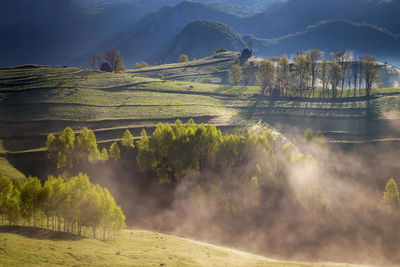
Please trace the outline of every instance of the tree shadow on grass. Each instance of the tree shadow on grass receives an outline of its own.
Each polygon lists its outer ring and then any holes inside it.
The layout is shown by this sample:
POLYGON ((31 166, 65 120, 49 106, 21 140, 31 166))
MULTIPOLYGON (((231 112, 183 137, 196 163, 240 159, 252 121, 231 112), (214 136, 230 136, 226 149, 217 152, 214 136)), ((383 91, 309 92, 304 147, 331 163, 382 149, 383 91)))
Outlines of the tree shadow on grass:
POLYGON ((48 240, 69 241, 77 241, 82 239, 85 238, 71 233, 53 231, 42 228, 23 226, 10 226, 6 225, 8 226, 0 226, 0 233, 4 233, 15 234, 23 236, 29 238, 31 238, 43 240, 48 240))

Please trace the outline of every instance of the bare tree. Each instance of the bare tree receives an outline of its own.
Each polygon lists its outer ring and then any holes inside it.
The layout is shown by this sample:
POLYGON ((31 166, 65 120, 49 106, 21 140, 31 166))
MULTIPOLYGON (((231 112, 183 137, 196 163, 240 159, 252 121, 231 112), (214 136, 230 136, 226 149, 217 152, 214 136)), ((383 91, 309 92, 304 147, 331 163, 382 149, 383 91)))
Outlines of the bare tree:
POLYGON ((89 64, 92 68, 93 70, 95 68, 96 60, 96 55, 92 55, 89 60, 89 64))
POLYGON ((104 55, 104 59, 108 61, 109 62, 111 66, 112 72, 115 72, 115 68, 117 63, 117 55, 118 51, 114 49, 110 49, 106 51, 104 55))
POLYGON ((321 63, 321 73, 322 91, 323 95, 328 88, 329 80, 329 69, 330 67, 328 61, 327 62, 326 60, 321 63))
POLYGON ((271 61, 266 60, 262 60, 258 65, 258 69, 256 75, 257 81, 259 85, 262 90, 262 94, 265 95, 266 88, 268 87, 270 92, 271 97, 272 95, 272 90, 274 83, 275 66, 274 65, 271 61))
POLYGON ((377 80, 379 78, 378 65, 374 56, 367 54, 363 56, 363 65, 365 82, 366 94, 369 98, 371 91, 373 85, 377 80))
POLYGON ((294 66, 293 64, 294 75, 298 85, 298 90, 300 90, 300 95, 303 96, 303 94, 306 89, 310 79, 310 63, 304 55, 300 54, 300 55, 296 56, 294 66))
POLYGON ((279 59, 276 72, 277 74, 277 84, 281 94, 281 92, 283 93, 286 89, 286 96, 289 87, 290 73, 290 67, 288 59, 286 56, 283 56, 279 58, 279 59))
POLYGON ((255 68, 254 63, 250 62, 246 62, 243 66, 242 68, 243 80, 244 81, 246 86, 254 80, 255 76, 255 68))
POLYGON ((352 70, 350 67, 347 72, 347 76, 346 79, 347 77, 348 87, 348 96, 350 93, 351 86, 352 80, 352 70))
POLYGON ((119 53, 121 52, 117 52, 117 58, 115 68, 115 72, 117 73, 124 72, 126 68, 124 66, 121 54, 119 53))
POLYGON ((314 99, 315 89, 315 84, 316 76, 318 72, 318 61, 322 59, 323 57, 323 52, 320 50, 316 49, 312 49, 306 53, 306 58, 307 56, 310 65, 311 79, 311 85, 313 93, 313 97, 314 99))
POLYGON ((96 56, 97 61, 98 65, 99 70, 101 67, 102 60, 102 56, 101 53, 97 53, 96 56))
POLYGON ((228 73, 229 77, 229 82, 235 85, 236 85, 241 81, 243 80, 243 75, 242 70, 239 64, 233 64, 231 68, 228 73))
POLYGON ((329 78, 332 89, 332 97, 333 99, 337 97, 336 96, 337 87, 339 84, 342 77, 342 72, 340 64, 336 61, 332 61, 334 62, 331 62, 329 70, 329 78))
POLYGON ((341 90, 342 88, 341 94, 343 94, 344 85, 345 83, 346 73, 348 66, 350 63, 352 59, 352 54, 347 51, 340 51, 333 54, 332 53, 331 58, 333 61, 337 61, 338 63, 341 67, 342 73, 341 78, 342 76, 341 85, 341 90))
POLYGON ((111 50, 107 50, 104 55, 105 60, 106 60, 110 63, 112 71, 116 73, 119 72, 121 72, 125 70, 120 52, 114 49, 109 49, 111 50))
POLYGON ((358 61, 354 61, 356 62, 353 62, 351 70, 352 72, 352 76, 354 84, 354 97, 356 96, 357 88, 358 79, 360 68, 360 63, 358 61))

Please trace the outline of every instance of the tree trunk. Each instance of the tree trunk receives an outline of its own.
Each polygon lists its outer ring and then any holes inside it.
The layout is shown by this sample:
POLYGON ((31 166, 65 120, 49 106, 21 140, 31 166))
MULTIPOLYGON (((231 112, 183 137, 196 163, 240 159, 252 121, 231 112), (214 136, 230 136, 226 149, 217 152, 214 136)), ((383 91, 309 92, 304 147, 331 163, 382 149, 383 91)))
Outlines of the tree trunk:
POLYGON ((103 241, 105 241, 106 231, 106 229, 103 229, 103 241))
POLYGON ((33 226, 36 227, 36 215, 34 212, 33 217, 33 226))
POLYGON ((61 229, 61 218, 62 217, 58 216, 58 230, 60 233, 61 229))
POLYGON ((96 239, 96 227, 93 227, 93 239, 96 239))
POLYGON ((49 229, 49 216, 47 216, 47 229, 49 229))

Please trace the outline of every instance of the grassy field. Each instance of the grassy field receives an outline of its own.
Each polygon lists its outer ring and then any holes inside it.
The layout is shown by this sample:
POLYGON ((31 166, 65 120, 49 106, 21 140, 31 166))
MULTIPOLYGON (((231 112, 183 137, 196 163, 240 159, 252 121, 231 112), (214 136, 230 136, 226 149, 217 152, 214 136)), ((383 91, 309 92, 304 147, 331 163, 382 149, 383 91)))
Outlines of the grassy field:
POLYGON ((236 250, 168 235, 148 231, 134 230, 126 230, 113 242, 103 242, 87 238, 81 239, 74 235, 49 231, 37 228, 0 226, 0 266, 142 266, 244 266, 248 267, 255 266, 322 266, 351 266, 344 264, 322 263, 318 264, 278 261, 236 250))
MULTIPOLYGON (((323 121, 322 125, 316 124, 316 130, 321 129, 329 135, 330 132, 349 132, 345 136, 331 135, 332 141, 358 141, 357 135, 365 129, 353 128, 339 129, 333 120, 356 120, 357 124, 366 120, 386 122, 385 113, 400 109, 400 89, 394 88, 374 89, 375 98, 368 100, 362 98, 345 99, 353 94, 351 90, 344 90, 342 101, 328 102, 323 100, 301 101, 290 99, 276 101, 258 96, 259 88, 255 86, 238 86, 157 79, 139 76, 153 69, 159 69, 167 71, 178 71, 190 65, 196 66, 198 75, 202 71, 225 68, 224 64, 231 64, 228 58, 218 58, 186 63, 161 66, 139 70, 129 70, 123 74, 106 73, 94 70, 74 68, 62 68, 43 66, 30 66, 0 70, 0 140, 4 140, 0 152, 22 152, 42 149, 47 135, 52 132, 59 133, 68 125, 77 130, 87 126, 95 130, 99 137, 99 141, 112 140, 120 138, 124 129, 130 128, 138 135, 142 126, 150 130, 159 122, 173 122, 177 117, 185 121, 193 117, 198 124, 202 122, 223 125, 236 125, 246 121, 263 121, 277 127, 293 118, 291 123, 295 125, 298 118, 315 118, 323 121), (326 126, 326 118, 333 122, 326 126)), ((380 140, 399 137, 388 128, 388 132, 375 134, 362 139, 380 140)))
POLYGON ((10 163, 5 157, 1 157, 0 155, 0 174, 4 175, 13 179, 17 179, 22 180, 26 179, 25 175, 18 170, 12 165, 10 163))

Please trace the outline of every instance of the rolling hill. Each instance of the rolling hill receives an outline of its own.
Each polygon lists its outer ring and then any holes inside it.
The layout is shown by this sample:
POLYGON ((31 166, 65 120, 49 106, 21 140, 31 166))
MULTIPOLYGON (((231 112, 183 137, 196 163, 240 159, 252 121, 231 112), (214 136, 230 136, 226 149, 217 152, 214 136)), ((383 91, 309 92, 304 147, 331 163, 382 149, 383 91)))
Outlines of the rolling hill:
MULTIPOLYGON (((289 117, 299 120, 295 125, 301 124, 300 118, 315 118, 315 121, 305 122, 303 128, 313 125, 313 129, 320 129, 326 132, 343 131, 352 133, 348 135, 333 135, 331 140, 364 141, 398 137, 384 116, 387 111, 399 109, 399 98, 396 89, 377 88, 373 92, 377 97, 369 101, 362 99, 352 102, 298 101, 289 99, 277 101, 256 97, 260 89, 256 86, 233 86, 226 84, 227 71, 240 54, 227 52, 215 56, 185 63, 164 65, 138 70, 129 70, 123 74, 112 74, 94 70, 75 68, 62 68, 43 66, 25 66, 0 70, 2 85, 0 89, 0 140, 3 140, 3 151, 9 156, 43 151, 46 137, 48 133, 60 133, 66 126, 70 126, 75 130, 79 130, 86 126, 94 130, 101 143, 119 139, 127 128, 138 137, 142 128, 153 129, 158 122, 172 122, 179 117, 183 121, 193 118, 197 123, 210 123, 231 129, 250 119, 256 121, 260 119, 277 127, 282 126, 282 122, 290 123, 289 117), (359 126, 371 119, 383 127, 360 131, 359 126), (335 120, 343 120, 342 124, 335 123, 335 120), (326 121, 327 116, 333 120, 326 121), (359 121, 360 125, 354 122, 359 121)), ((389 66, 382 64, 388 79, 398 70, 389 66)), ((351 95, 352 91, 346 90, 343 96, 351 95)))
POLYGON ((272 260, 268 258, 236 250, 178 237, 148 231, 134 230, 125 230, 111 243, 79 237, 71 234, 59 233, 36 228, 0 226, 0 264, 8 266, 73 266, 77 265, 98 266, 227 266, 295 266, 323 266, 327 267, 352 266, 356 265, 325 263, 318 264, 272 260))
POLYGON ((191 58, 197 57, 198 58, 203 58, 210 55, 210 52, 215 51, 219 48, 222 47, 232 51, 240 51, 246 47, 246 43, 236 31, 227 25, 215 21, 205 20, 197 20, 187 24, 180 34, 179 33, 172 45, 165 54, 165 61, 170 62, 176 61, 181 54, 187 54, 191 58))
POLYGON ((286 54, 290 55, 299 50, 307 51, 314 48, 324 51, 326 56, 335 51, 348 50, 353 52, 355 57, 357 58, 364 54, 372 54, 377 56, 381 60, 400 59, 400 51, 397 49, 400 45, 400 35, 393 34, 385 29, 363 23, 359 23, 343 20, 333 20, 329 21, 321 21, 314 25, 310 25, 303 31, 281 37, 274 39, 255 39, 254 46, 256 55, 264 56, 272 56, 286 54))
POLYGON ((246 32, 262 38, 277 38, 281 36, 304 30, 307 26, 315 24, 320 21, 331 20, 347 20, 374 25, 385 28, 394 33, 399 35, 399 22, 397 18, 397 14, 400 9, 400 5, 399 1, 362 0, 354 0, 350 1, 342 0, 327 0, 323 1, 317 0, 289 0, 284 4, 272 10, 267 10, 252 17, 244 19, 243 26, 238 28, 241 33, 246 32))
POLYGON ((174 7, 162 9, 145 17, 133 27, 127 30, 125 34, 117 37, 102 47, 115 46, 122 51, 128 65, 144 60, 150 63, 175 62, 179 53, 186 53, 198 58, 213 54, 215 48, 227 45, 229 49, 235 48, 239 53, 244 47, 235 46, 236 41, 225 42, 230 39, 223 32, 213 31, 208 34, 199 27, 195 27, 191 23, 196 20, 212 20, 220 22, 231 28, 229 32, 235 39, 254 40, 255 55, 262 57, 279 56, 285 54, 290 55, 299 50, 318 48, 328 53, 343 50, 350 50, 358 57, 365 53, 371 53, 377 56, 379 60, 392 62, 396 64, 400 63, 400 55, 397 48, 400 41, 396 28, 390 27, 390 31, 384 27, 390 24, 387 19, 381 22, 378 18, 369 24, 365 22, 362 12, 367 13, 375 8, 380 8, 383 13, 386 9, 399 8, 385 4, 364 7, 362 3, 366 0, 353 1, 347 5, 342 1, 327 1, 328 5, 315 4, 310 0, 305 0, 304 4, 290 1, 282 7, 272 8, 267 12, 247 18, 242 18, 228 14, 199 3, 189 2, 183 2, 174 7), (312 15, 307 15, 301 12, 310 11, 312 15), (345 7, 346 12, 337 12, 345 7), (353 17, 348 10, 355 11, 353 17), (357 9, 361 4, 363 11, 357 9), (200 31, 201 38, 196 34, 200 31), (269 31, 273 29, 276 33, 269 31))
MULTIPOLYGON (((125 62, 128 67, 139 61, 146 61, 151 64, 164 62, 166 58, 165 53, 173 46, 182 46, 182 32, 185 28, 185 43, 196 42, 195 35, 195 27, 185 27, 194 20, 210 20, 217 21, 235 29, 245 40, 254 39, 258 44, 258 56, 276 56, 293 53, 293 44, 296 44, 296 50, 304 50, 318 46, 325 51, 351 50, 358 55, 365 52, 374 53, 379 59, 399 64, 400 56, 394 47, 398 47, 399 22, 396 15, 400 9, 398 1, 359 0, 351 1, 335 1, 305 0, 277 1, 270 4, 254 1, 250 3, 251 11, 262 6, 267 10, 258 14, 245 17, 235 11, 244 3, 240 1, 226 1, 222 3, 213 3, 207 0, 196 2, 169 0, 145 1, 141 0, 111 1, 96 0, 90 1, 62 0, 56 2, 48 0, 23 0, 19 1, 5 0, 0 3, 0 34, 6 37, 0 45, 1 66, 8 66, 33 63, 39 64, 87 66, 88 59, 93 53, 102 52, 110 48, 115 48, 121 51, 125 62), (277 42, 277 47, 264 44, 277 42), (370 40, 378 40, 375 44, 370 40)), ((197 51, 203 51, 208 48, 201 39, 197 51)), ((205 56, 201 53, 193 53, 194 58, 205 56)), ((224 38, 221 34, 222 42, 219 47, 224 45, 224 38)))
MULTIPOLYGON (((62 68, 46 66, 30 65, 0 70, 0 136, 3 146, 0 150, 8 160, 24 173, 45 177, 55 168, 46 158, 44 146, 47 133, 59 134, 67 125, 78 131, 86 126, 94 130, 100 147, 108 147, 111 142, 120 140, 125 130, 129 129, 136 138, 144 127, 149 135, 158 122, 172 122, 178 118, 184 122, 192 117, 198 123, 214 124, 225 132, 232 132, 236 127, 251 126, 250 131, 263 130, 271 124, 291 139, 296 138, 296 133, 303 134, 305 129, 321 130, 331 143, 365 143, 368 150, 370 143, 385 143, 379 155, 387 155, 387 146, 393 149, 400 139, 397 113, 400 108, 400 90, 395 88, 379 88, 373 90, 374 98, 352 98, 352 91, 343 91, 344 98, 334 102, 317 99, 272 99, 258 95, 260 89, 255 86, 237 86, 192 82, 188 81, 202 73, 216 80, 226 74, 226 69, 240 54, 233 52, 226 52, 215 56, 190 62, 157 66, 139 70, 129 70, 121 75, 80 68, 62 68), (186 81, 167 80, 178 73, 186 81), (165 74, 163 79, 151 78, 160 74, 165 74)), ((75 235, 66 241, 46 231, 29 229, 0 228, 0 264, 11 265, 54 265, 58 264, 77 265, 131 264, 157 266, 162 264, 174 266, 181 262, 191 265, 242 265, 268 266, 272 264, 294 266, 304 263, 266 262, 256 256, 238 258, 231 254, 225 254, 226 250, 204 253, 203 247, 210 246, 203 243, 198 247, 195 242, 143 231, 126 231, 113 243, 104 243, 89 239, 77 239, 75 235)), ((196 227, 180 231, 180 225, 169 224, 172 228, 163 228, 157 209, 153 209, 151 197, 161 192, 156 190, 144 198, 136 194, 136 174, 134 169, 123 174, 124 166, 132 166, 135 156, 115 166, 113 162, 101 169, 98 164, 86 167, 96 183, 105 184, 123 207, 127 215, 137 215, 136 219, 130 224, 149 229, 165 229, 178 232, 200 233, 196 227)), ((380 246, 376 242, 371 246, 372 239, 376 240, 375 235, 366 235, 368 250, 356 247, 342 258, 338 251, 348 250, 347 246, 331 253, 329 241, 332 236, 329 231, 317 238, 317 244, 309 239, 300 244, 286 239, 284 252, 272 239, 269 247, 260 246, 266 240, 260 240, 255 244, 247 244, 248 235, 244 234, 245 238, 232 241, 223 237, 212 239, 223 244, 231 244, 264 254, 269 253, 285 258, 313 261, 322 260, 363 262, 366 251, 376 250, 381 254, 380 246), (321 242, 328 246, 319 249, 321 242)), ((191 235, 203 240, 216 235, 207 225, 201 232, 208 235, 191 235)), ((386 180, 393 168, 379 170, 379 176, 386 180)), ((357 241, 348 243, 347 229, 340 244, 357 244, 357 241)), ((377 148, 369 149, 368 159, 375 160, 370 154, 377 153, 377 148)), ((397 253, 389 254, 388 260, 397 261, 397 253)), ((303 234, 305 223, 296 226, 303 234)), ((274 136, 281 137, 278 131, 273 131, 274 136)), ((395 161, 387 160, 388 164, 396 165, 395 161)), ((279 234, 275 238, 283 239, 279 234)), ((236 237, 230 233, 228 237, 236 237)))

